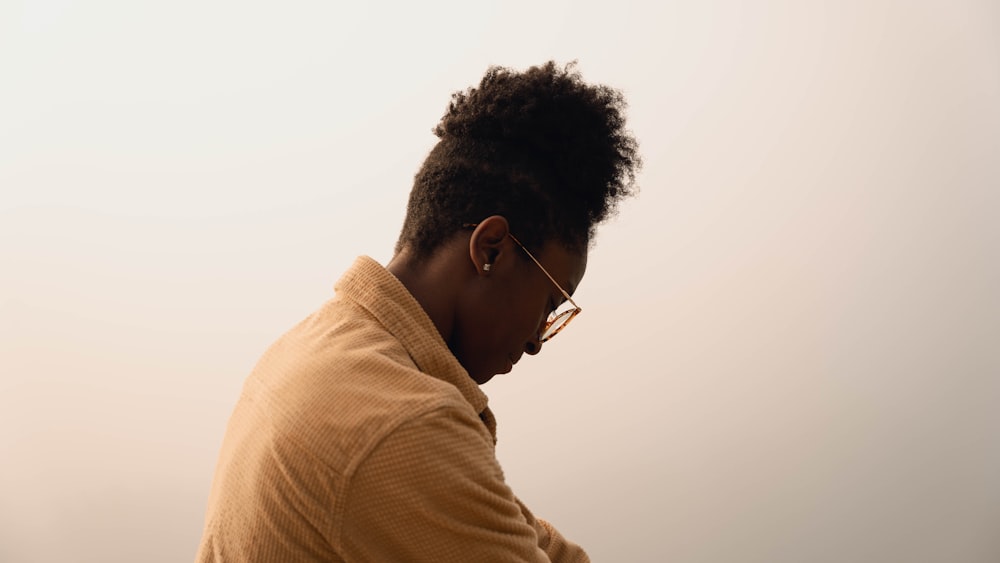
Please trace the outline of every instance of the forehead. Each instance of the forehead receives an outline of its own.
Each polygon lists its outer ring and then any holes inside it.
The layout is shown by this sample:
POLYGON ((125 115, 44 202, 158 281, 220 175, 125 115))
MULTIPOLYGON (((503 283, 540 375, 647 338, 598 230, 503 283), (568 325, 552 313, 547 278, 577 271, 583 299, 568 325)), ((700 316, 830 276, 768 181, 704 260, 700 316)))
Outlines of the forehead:
POLYGON ((550 241, 545 244, 535 256, 544 268, 567 293, 573 294, 583 278, 586 270, 587 262, 587 251, 585 247, 582 251, 573 251, 558 242, 550 241))

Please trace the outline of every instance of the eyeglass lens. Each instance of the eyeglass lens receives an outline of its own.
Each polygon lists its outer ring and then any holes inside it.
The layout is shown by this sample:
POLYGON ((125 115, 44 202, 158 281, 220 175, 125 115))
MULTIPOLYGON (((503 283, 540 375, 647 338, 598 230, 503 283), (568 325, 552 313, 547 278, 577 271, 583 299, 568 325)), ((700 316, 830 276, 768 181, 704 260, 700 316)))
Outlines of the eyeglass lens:
POLYGON ((543 333, 540 339, 543 342, 551 338, 562 329, 573 316, 574 310, 564 311, 554 318, 550 320, 543 333))

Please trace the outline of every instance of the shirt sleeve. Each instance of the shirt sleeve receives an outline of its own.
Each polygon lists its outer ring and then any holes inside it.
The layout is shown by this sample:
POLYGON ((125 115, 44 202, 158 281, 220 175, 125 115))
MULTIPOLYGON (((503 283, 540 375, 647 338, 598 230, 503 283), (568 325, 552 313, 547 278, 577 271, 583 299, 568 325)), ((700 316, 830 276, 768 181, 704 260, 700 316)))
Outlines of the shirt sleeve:
POLYGON ((489 436, 479 419, 465 409, 441 407, 403 424, 382 439, 353 471, 345 492, 341 523, 340 547, 346 560, 367 561, 462 562, 477 561, 585 563, 589 561, 582 549, 566 540, 552 527, 533 516, 515 497, 505 482, 489 436))
POLYGON ((576 562, 589 563, 589 558, 582 548, 567 539, 554 527, 547 521, 535 518, 524 504, 517 500, 522 512, 527 520, 535 529, 538 540, 538 544, 546 553, 550 561, 557 562, 576 562))

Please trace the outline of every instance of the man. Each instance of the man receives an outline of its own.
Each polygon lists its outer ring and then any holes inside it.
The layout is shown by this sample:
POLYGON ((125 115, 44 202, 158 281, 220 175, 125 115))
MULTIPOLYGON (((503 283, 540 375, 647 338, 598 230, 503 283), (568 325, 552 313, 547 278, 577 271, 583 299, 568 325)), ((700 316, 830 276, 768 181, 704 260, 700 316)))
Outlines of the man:
POLYGON ((534 354, 580 312, 570 297, 583 278, 595 226, 613 212, 618 201, 633 192, 639 161, 635 141, 624 128, 624 99, 610 87, 586 85, 572 67, 559 68, 552 62, 520 72, 491 67, 478 86, 456 94, 435 132, 440 139, 417 174, 394 257, 386 268, 367 257, 359 258, 335 286, 336 296, 278 340, 264 355, 248 379, 227 429, 211 492, 198 561, 463 561, 589 561, 584 551, 522 505, 507 486, 495 455, 495 420, 478 385, 512 369, 525 353, 534 354))

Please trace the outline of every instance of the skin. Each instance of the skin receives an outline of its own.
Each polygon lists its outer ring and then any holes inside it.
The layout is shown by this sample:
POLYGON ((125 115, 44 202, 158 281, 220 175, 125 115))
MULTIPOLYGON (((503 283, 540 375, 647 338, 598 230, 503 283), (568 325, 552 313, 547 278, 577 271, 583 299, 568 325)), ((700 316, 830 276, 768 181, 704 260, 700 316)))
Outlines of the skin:
MULTIPOLYGON (((427 259, 419 260, 405 247, 388 264, 387 269, 398 278, 422 306, 453 353, 477 383, 483 384, 497 374, 509 372, 525 352, 534 355, 541 351, 539 337, 550 312, 565 300, 561 292, 511 238, 507 219, 497 215, 483 220, 472 232, 462 232, 443 244, 427 259), (482 267, 488 263, 492 265, 488 271, 482 267)), ((586 252, 572 252, 558 242, 549 241, 534 255, 559 284, 572 295, 584 276, 587 260, 586 252)))

